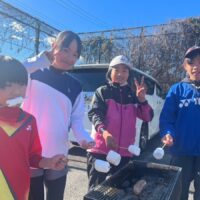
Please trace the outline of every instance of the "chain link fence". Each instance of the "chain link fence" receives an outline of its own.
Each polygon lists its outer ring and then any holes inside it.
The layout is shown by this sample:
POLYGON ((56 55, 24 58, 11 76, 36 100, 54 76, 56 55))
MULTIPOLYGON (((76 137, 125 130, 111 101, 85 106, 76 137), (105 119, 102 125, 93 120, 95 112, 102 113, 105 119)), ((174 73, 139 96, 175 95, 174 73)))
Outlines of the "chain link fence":
MULTIPOLYGON (((108 30, 96 32, 78 33, 83 41, 82 62, 87 63, 109 63, 112 58, 117 55, 122 54, 128 57, 133 64, 133 66, 142 70, 158 79, 165 90, 167 90, 170 85, 184 77, 185 74, 181 67, 185 51, 191 46, 200 44, 200 18, 188 18, 190 19, 172 21, 167 24, 122 29, 108 30)), ((16 57, 20 60, 23 60, 36 54, 43 50, 50 48, 53 39, 60 30, 50 26, 44 22, 37 19, 5 2, 0 0, 0 24, 1 28, 0 33, 0 53, 7 54, 16 57)))

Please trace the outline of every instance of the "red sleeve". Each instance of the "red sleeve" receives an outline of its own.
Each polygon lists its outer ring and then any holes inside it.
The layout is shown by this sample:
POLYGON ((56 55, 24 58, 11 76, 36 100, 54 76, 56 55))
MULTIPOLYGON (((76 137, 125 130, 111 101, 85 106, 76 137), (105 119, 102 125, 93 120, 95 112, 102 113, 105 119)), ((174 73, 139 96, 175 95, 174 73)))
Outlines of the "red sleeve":
POLYGON ((34 117, 33 116, 32 125, 32 132, 30 140, 29 158, 31 168, 32 167, 37 167, 37 168, 39 167, 39 163, 42 158, 41 153, 42 153, 42 149, 39 137, 38 132, 36 121, 34 117))

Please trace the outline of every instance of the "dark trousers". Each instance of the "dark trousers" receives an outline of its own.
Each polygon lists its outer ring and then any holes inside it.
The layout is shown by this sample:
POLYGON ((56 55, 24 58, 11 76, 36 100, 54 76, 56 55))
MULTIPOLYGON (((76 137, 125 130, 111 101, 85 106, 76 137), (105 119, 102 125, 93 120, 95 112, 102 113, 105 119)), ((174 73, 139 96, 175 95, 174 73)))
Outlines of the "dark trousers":
POLYGON ((193 199, 196 200, 200 200, 200 157, 194 156, 178 156, 176 157, 172 157, 172 159, 171 164, 177 166, 182 167, 182 190, 181 199, 179 200, 188 200, 188 196, 190 184, 193 179, 194 181, 194 188, 195 190, 193 199))
POLYGON ((124 166, 129 162, 131 158, 129 157, 122 157, 121 160, 120 164, 117 166, 115 166, 111 164, 111 168, 109 172, 107 173, 103 173, 96 171, 96 169, 94 167, 94 163, 96 159, 100 159, 106 161, 106 155, 99 154, 93 153, 88 153, 87 156, 87 173, 89 181, 88 186, 88 190, 90 190, 105 180, 108 176, 112 175, 124 166))
POLYGON ((44 184, 45 182, 46 190, 46 199, 49 200, 63 200, 65 186, 66 184, 66 176, 67 175, 63 176, 54 180, 44 180, 44 176, 40 176, 32 178, 31 179, 30 191, 29 196, 29 200, 44 200, 44 184))

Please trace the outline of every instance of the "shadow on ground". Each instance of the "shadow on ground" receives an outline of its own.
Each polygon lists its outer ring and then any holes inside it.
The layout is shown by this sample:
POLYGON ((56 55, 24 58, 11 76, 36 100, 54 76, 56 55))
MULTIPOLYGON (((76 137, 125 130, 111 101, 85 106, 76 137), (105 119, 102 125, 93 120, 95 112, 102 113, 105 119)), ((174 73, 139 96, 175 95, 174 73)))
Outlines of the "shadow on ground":
POLYGON ((87 151, 83 149, 79 146, 75 145, 71 145, 71 148, 69 150, 69 155, 76 156, 86 157, 87 152, 85 152, 87 151))

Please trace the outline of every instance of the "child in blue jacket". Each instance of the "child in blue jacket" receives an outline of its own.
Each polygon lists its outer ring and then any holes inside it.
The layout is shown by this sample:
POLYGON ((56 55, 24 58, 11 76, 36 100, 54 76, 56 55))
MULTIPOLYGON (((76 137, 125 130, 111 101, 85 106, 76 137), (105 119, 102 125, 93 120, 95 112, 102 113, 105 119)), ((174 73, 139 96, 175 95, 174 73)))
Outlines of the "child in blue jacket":
POLYGON ((194 186, 195 190, 194 195, 194 200, 200 200, 200 46, 194 46, 189 48, 185 54, 183 66, 188 76, 180 82, 173 85, 170 89, 167 95, 166 99, 160 118, 160 126, 162 141, 165 144, 170 147, 170 149, 172 156, 172 164, 177 166, 182 167, 182 189, 181 200, 188 200, 188 196, 189 188, 191 181, 194 180, 194 186))

